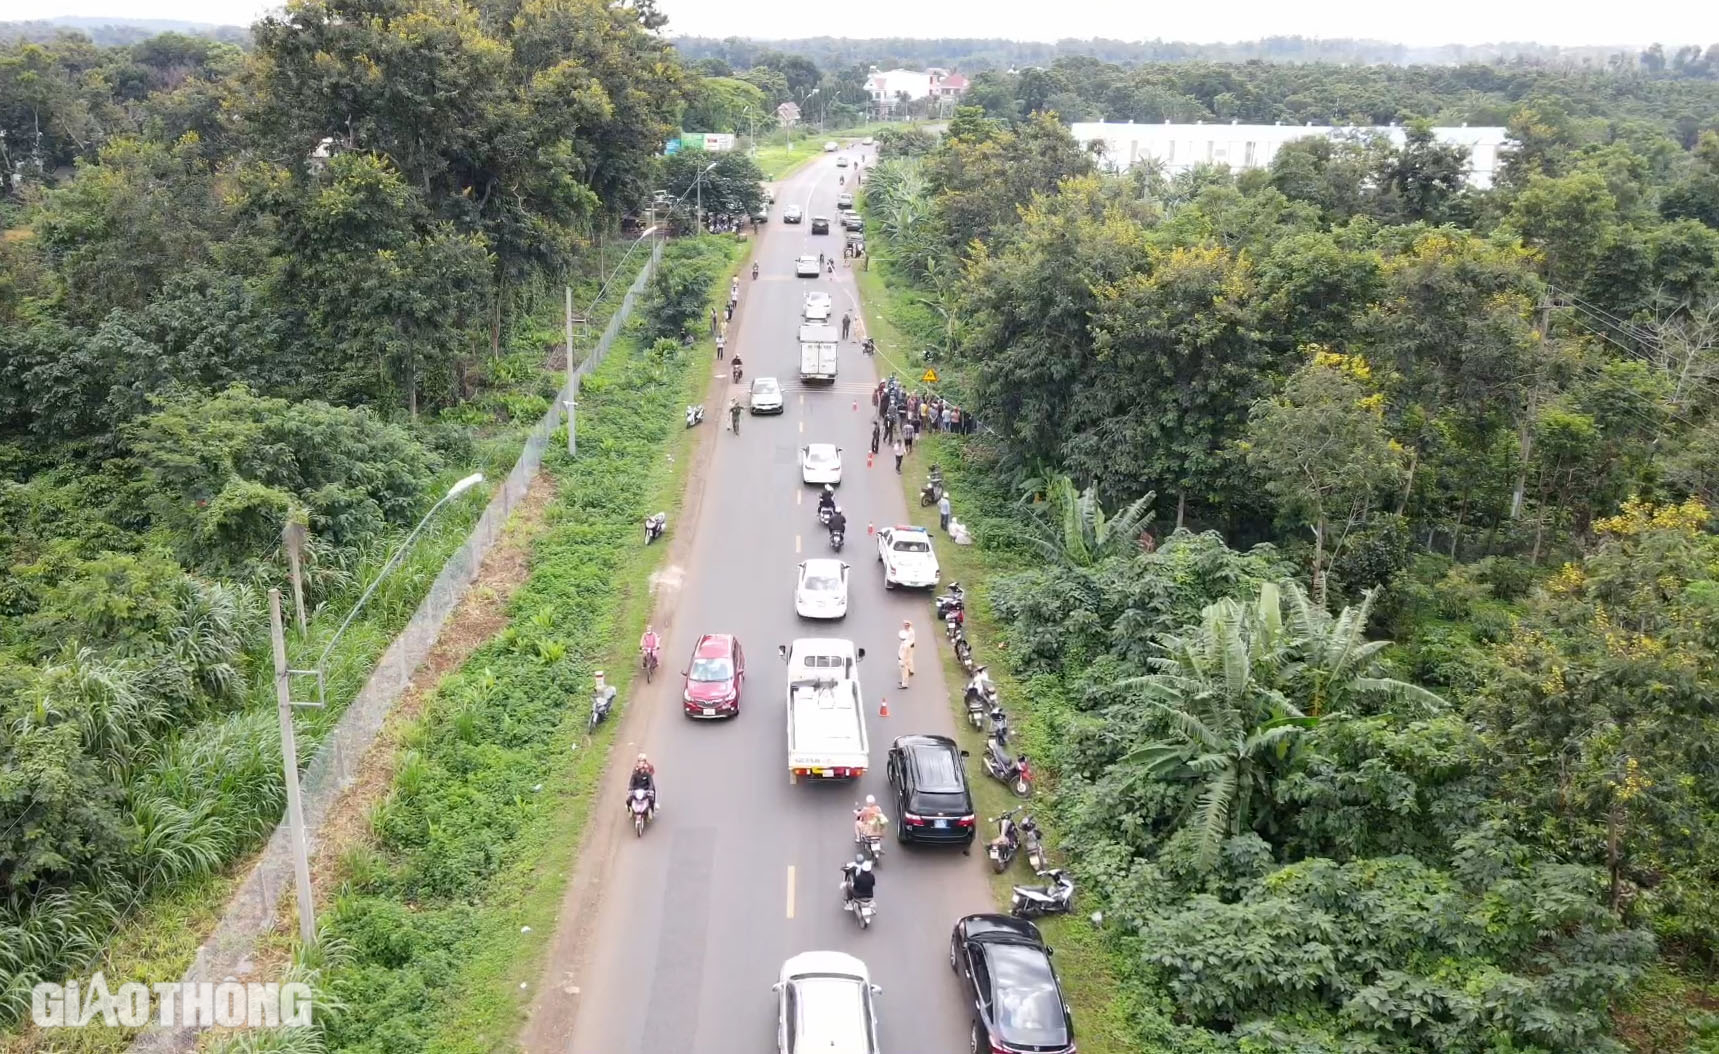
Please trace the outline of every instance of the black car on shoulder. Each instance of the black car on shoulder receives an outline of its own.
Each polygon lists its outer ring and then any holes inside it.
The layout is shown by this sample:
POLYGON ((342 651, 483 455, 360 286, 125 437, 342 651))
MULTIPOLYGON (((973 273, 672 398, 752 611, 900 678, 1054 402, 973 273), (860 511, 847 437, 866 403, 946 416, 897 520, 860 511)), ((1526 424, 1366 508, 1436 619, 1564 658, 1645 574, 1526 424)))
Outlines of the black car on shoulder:
POLYGON ((961 979, 973 1010, 969 1049, 994 1054, 1075 1054, 1072 1018, 1051 962, 1051 950, 1044 943, 1038 929, 1030 922, 999 914, 973 914, 960 919, 952 930, 949 964, 961 979))
POLYGON ((897 835, 900 843, 919 842, 960 845, 969 851, 976 834, 975 811, 963 764, 966 754, 953 739, 941 735, 915 734, 895 738, 888 753, 887 774, 893 792, 898 818, 897 835))
POLYGON ((811 231, 812 235, 828 234, 830 230, 830 222, 828 218, 823 216, 814 216, 811 221, 811 231))

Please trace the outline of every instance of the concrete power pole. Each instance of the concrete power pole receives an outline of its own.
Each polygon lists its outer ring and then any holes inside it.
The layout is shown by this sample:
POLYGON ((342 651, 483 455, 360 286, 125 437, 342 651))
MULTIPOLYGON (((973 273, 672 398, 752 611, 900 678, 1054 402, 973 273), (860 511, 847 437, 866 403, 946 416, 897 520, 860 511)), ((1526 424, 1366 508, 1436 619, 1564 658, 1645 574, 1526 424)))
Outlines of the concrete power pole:
POLYGON ((288 808, 289 838, 293 850, 301 941, 307 946, 314 944, 316 933, 313 898, 308 861, 308 848, 298 772, 287 659, 282 619, 280 590, 269 590, 270 624, 274 663, 274 674, 288 808))

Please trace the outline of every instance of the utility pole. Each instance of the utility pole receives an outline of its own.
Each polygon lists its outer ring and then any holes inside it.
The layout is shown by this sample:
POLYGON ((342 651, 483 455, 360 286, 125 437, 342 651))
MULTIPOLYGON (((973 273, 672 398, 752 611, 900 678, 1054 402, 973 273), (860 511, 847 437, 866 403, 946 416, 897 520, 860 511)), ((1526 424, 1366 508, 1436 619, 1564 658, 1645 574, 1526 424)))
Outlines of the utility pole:
POLYGON ((294 859, 301 941, 306 947, 314 944, 316 934, 313 899, 308 860, 308 850, 298 772, 286 649, 282 620, 280 591, 276 588, 268 592, 275 683, 288 811, 289 838, 291 842, 294 859))
POLYGON ((576 427, 575 406, 578 378, 574 355, 573 330, 573 303, 571 285, 566 285, 565 290, 565 337, 567 380, 567 396, 565 404, 567 417, 568 443, 568 454, 570 458, 576 455, 576 427))
POLYGON ((695 229, 698 234, 703 234, 702 219, 702 207, 701 203, 702 191, 701 187, 703 174, 702 171, 695 180, 694 186, 695 196, 695 229))

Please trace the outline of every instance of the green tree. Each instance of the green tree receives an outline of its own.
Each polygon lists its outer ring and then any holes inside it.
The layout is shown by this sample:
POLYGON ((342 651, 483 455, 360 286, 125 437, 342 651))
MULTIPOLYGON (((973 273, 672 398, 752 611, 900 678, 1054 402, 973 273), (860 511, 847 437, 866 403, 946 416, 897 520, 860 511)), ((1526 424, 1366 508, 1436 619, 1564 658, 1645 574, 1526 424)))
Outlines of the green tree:
POLYGON ((1249 467, 1257 474, 1285 522, 1307 526, 1313 533, 1311 578, 1315 603, 1325 603, 1327 562, 1341 549, 1376 501, 1399 486, 1403 474, 1401 453, 1387 434, 1381 418, 1382 395, 1369 395, 1362 384, 1371 377, 1364 361, 1321 351, 1290 378, 1281 395, 1258 404, 1251 416, 1243 449, 1249 467))

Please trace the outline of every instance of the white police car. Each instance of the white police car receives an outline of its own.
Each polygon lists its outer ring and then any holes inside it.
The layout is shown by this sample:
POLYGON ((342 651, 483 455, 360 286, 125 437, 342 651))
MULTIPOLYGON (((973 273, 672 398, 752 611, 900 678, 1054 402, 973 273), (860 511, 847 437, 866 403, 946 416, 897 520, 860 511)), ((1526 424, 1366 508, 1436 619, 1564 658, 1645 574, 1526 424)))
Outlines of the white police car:
POLYGON ((930 534, 925 528, 905 525, 899 525, 878 531, 878 558, 884 569, 884 584, 886 589, 902 586, 913 588, 931 588, 937 585, 940 575, 940 569, 932 547, 930 534))

